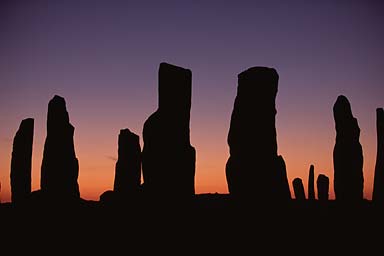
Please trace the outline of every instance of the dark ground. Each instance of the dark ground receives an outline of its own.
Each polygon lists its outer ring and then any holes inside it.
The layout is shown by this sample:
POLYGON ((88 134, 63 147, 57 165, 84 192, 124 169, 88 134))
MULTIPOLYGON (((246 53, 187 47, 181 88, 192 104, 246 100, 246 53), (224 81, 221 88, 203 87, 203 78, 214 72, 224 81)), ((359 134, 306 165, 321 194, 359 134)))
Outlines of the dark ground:
POLYGON ((38 254, 44 252, 55 255, 70 250, 101 253, 105 251, 108 255, 115 251, 123 252, 127 255, 140 253, 157 255, 164 252, 190 255, 195 252, 201 254, 235 253, 236 255, 251 254, 272 254, 284 252, 291 254, 327 253, 332 254, 338 251, 345 255, 348 251, 354 254, 361 250, 366 254, 371 250, 375 250, 379 256, 384 254, 384 208, 367 201, 352 205, 343 205, 331 200, 327 202, 292 200, 283 204, 275 204, 253 201, 241 202, 235 201, 226 194, 202 194, 196 196, 189 202, 174 200, 165 202, 159 198, 153 201, 128 199, 124 201, 107 203, 82 200, 76 204, 61 203, 18 205, 4 203, 0 205, 0 248, 10 249, 13 255, 26 249, 38 254))

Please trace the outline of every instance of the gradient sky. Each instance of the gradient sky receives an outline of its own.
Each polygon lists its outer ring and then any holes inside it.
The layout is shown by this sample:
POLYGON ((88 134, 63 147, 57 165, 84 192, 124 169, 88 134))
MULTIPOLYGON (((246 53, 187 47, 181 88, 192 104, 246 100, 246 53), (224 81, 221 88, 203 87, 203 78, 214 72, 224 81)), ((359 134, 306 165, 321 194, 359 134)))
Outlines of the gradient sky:
POLYGON ((376 156, 376 143, 375 108, 384 106, 384 86, 382 82, 384 62, 384 5, 382 1, 139 1, 47 1, 12 1, 0 2, 0 179, 2 186, 0 196, 2 201, 10 201, 10 164, 13 138, 22 119, 30 117, 35 118, 32 177, 32 190, 40 188, 40 169, 46 130, 47 103, 56 94, 65 98, 71 122, 75 127, 75 147, 80 166, 79 181, 81 196, 86 199, 98 200, 101 193, 113 188, 114 170, 117 154, 117 142, 119 130, 127 127, 141 137, 143 123, 157 107, 157 74, 160 61, 192 69, 191 144, 197 149, 197 157, 195 181, 197 193, 228 193, 224 167, 230 153, 226 141, 237 84, 237 74, 252 66, 273 66, 279 73, 279 89, 276 101, 277 112, 276 116, 278 151, 285 158, 290 186, 294 177, 301 177, 306 187, 309 164, 315 164, 315 177, 322 172, 330 178, 330 197, 334 198, 332 153, 335 137, 332 107, 338 95, 342 94, 348 97, 360 127, 364 158, 365 197, 371 200, 374 167, 376 156))

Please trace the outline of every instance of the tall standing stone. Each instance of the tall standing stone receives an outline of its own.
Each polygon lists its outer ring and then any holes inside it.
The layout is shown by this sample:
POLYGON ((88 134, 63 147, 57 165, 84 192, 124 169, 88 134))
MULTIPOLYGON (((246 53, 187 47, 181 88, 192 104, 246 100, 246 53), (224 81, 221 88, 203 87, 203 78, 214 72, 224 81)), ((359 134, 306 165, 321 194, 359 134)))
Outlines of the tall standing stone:
POLYGON ((375 168, 374 183, 372 201, 384 202, 384 112, 383 108, 379 108, 376 111, 377 120, 376 118, 377 133, 377 151, 375 168))
POLYGON ((128 129, 121 129, 118 140, 118 160, 116 164, 115 170, 114 191, 117 193, 126 195, 127 194, 131 194, 136 192, 140 189, 141 177, 141 150, 139 140, 139 136, 133 133, 128 129))
POLYGON ((47 134, 45 142, 44 149, 41 171, 41 189, 44 194, 50 197, 71 198, 79 198, 80 196, 77 178, 78 180, 78 161, 75 154, 73 135, 74 137, 74 128, 70 123, 65 101, 62 97, 55 95, 50 101, 48 105, 47 126, 47 134))
POLYGON ((145 121, 143 131, 143 138, 144 142, 142 156, 142 165, 144 184, 144 190, 152 195, 162 195, 189 196, 194 195, 195 191, 194 185, 195 171, 195 150, 190 143, 190 130, 189 126, 190 120, 191 98, 192 74, 190 70, 166 63, 161 63, 159 70, 159 105, 157 110, 145 121))
POLYGON ((279 200, 290 200, 291 198, 291 194, 289 186, 289 182, 287 176, 286 165, 284 159, 280 154, 277 158, 276 163, 276 170, 277 172, 275 184, 276 183, 274 195, 275 193, 275 198, 279 200))
POLYGON ((239 74, 237 92, 231 117, 230 127, 227 140, 230 150, 230 156, 226 165, 226 175, 229 192, 233 195, 239 197, 254 197, 262 200, 283 199, 288 196, 284 193, 276 193, 276 191, 286 191, 285 177, 279 173, 279 159, 277 153, 277 146, 275 122, 276 109, 275 106, 275 100, 278 89, 278 82, 279 76, 275 69, 266 67, 252 67, 239 74))
POLYGON ((321 201, 327 201, 329 197, 329 179, 326 175, 322 174, 319 174, 317 180, 317 184, 318 200, 321 201))
POLYGON ((18 203, 23 202, 29 198, 31 191, 31 176, 32 154, 33 141, 34 123, 34 118, 23 119, 13 141, 13 147, 11 163, 11 171, 10 175, 11 185, 11 199, 13 203, 18 203))
POLYGON ((299 178, 295 178, 293 181, 293 185, 295 197, 298 200, 305 200, 305 192, 303 183, 301 179, 299 178))
POLYGON ((354 202, 359 201, 363 199, 363 185, 364 181, 363 174, 363 154, 361 145, 359 141, 360 131, 358 124, 357 119, 353 117, 351 107, 348 100, 344 95, 339 95, 335 103, 333 109, 336 131, 336 141, 333 152, 334 172, 334 188, 336 200, 354 202))
POLYGON ((310 165, 308 181, 308 200, 315 200, 315 196, 314 181, 314 165, 310 165))

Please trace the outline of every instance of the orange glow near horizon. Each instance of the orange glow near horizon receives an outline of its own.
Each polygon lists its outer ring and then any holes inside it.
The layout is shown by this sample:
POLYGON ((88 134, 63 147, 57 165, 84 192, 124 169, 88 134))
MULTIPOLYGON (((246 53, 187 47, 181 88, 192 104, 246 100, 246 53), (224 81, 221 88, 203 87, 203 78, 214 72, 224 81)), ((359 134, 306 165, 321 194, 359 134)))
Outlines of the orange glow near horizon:
MULTIPOLYGON (((292 197, 294 198, 292 180, 298 176, 302 179, 307 194, 307 188, 309 165, 314 163, 315 169, 315 179, 321 173, 327 175, 330 179, 330 199, 334 199, 333 186, 333 165, 332 154, 335 133, 333 129, 332 119, 322 127, 301 127, 300 133, 296 125, 282 124, 283 120, 278 119, 282 115, 278 113, 277 117, 278 145, 278 153, 283 155, 286 163, 288 179, 290 184, 292 197)), ((97 131, 87 131, 87 127, 78 124, 75 133, 75 139, 76 153, 79 160, 79 176, 78 181, 82 198, 90 200, 99 200, 99 196, 105 191, 113 189, 115 166, 117 155, 117 140, 119 129, 107 128, 116 132, 103 135, 104 140, 95 141, 102 136, 97 131)), ((195 182, 195 188, 196 194, 205 193, 228 193, 225 172, 225 165, 229 155, 229 149, 226 143, 227 130, 229 126, 219 129, 218 125, 212 125, 209 130, 203 129, 201 124, 191 126, 191 144, 196 148, 197 154, 195 182)), ((362 130, 360 141, 363 147, 364 161, 364 194, 366 199, 371 199, 373 183, 373 177, 376 155, 376 142, 375 131, 364 132, 365 124, 359 123, 362 130)), ((45 134, 40 130, 44 128, 44 123, 36 123, 35 128, 35 138, 33 148, 32 175, 32 190, 38 190, 40 186, 40 171, 45 134)), ((10 184, 9 175, 12 146, 12 141, 8 140, 0 150, 0 158, 2 190, 0 195, 2 203, 10 201, 10 184)), ((137 134, 141 135, 140 131, 132 130, 137 134)), ((315 180, 315 191, 317 190, 315 180)))
MULTIPOLYGON (((189 69, 192 73, 190 140, 196 151, 195 193, 228 193, 225 168, 229 153, 227 138, 239 74, 252 67, 261 66, 275 68, 279 76, 276 104, 276 122, 278 153, 284 157, 292 197, 294 197, 292 182, 294 178, 301 177, 306 193, 310 164, 315 166, 315 193, 317 176, 324 173, 329 179, 329 198, 334 200, 333 177, 333 150, 336 137, 332 109, 339 94, 347 97, 360 127, 360 140, 363 150, 364 197, 371 200, 376 156, 376 108, 384 107, 384 88, 383 84, 384 50, 384 1, 317 1, 316 5, 295 1, 245 1, 240 4, 236 1, 169 1, 59 1, 5 1, 0 2, 1 19, 0 64, 0 201, 10 202, 10 168, 13 139, 21 121, 26 118, 34 118, 34 132, 32 168, 32 190, 40 189, 40 171, 46 131, 46 118, 48 102, 56 94, 65 99, 70 122, 75 127, 74 142, 76 155, 79 161, 79 184, 81 198, 97 201, 104 191, 113 189, 119 130, 127 128, 139 136, 143 147, 142 129, 145 121, 156 109, 158 104, 158 78, 159 64, 163 62, 189 69)), ((261 91, 252 96, 256 102, 262 96, 261 91)), ((260 172, 258 165, 255 161, 254 172, 260 172)), ((261 88, 265 84, 254 84, 261 88)))

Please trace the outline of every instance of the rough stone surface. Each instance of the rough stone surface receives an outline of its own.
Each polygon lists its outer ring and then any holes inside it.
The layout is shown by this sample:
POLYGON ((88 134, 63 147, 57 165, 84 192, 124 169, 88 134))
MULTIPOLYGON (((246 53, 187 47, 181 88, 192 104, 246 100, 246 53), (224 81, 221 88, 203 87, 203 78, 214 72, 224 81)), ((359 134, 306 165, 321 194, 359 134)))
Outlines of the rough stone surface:
POLYGON ((333 109, 336 131, 336 141, 333 152, 334 170, 334 188, 336 200, 355 202, 363 199, 363 186, 364 182, 363 173, 363 158, 362 147, 359 141, 360 131, 358 124, 357 119, 353 117, 350 103, 346 97, 342 95, 339 95, 335 103, 333 109))
POLYGON ((384 202, 384 112, 383 108, 379 108, 376 110, 377 118, 376 124, 377 126, 377 152, 375 168, 374 182, 373 195, 372 200, 375 201, 384 202))
POLYGON ((142 156, 142 165, 144 184, 144 190, 146 194, 159 196, 166 195, 190 196, 195 194, 194 180, 195 178, 195 163, 196 153, 194 148, 190 143, 190 130, 189 126, 190 120, 192 76, 191 70, 165 63, 161 63, 159 70, 159 108, 145 121, 143 131, 143 138, 144 142, 142 156))
POLYGON ((70 123, 65 101, 62 97, 55 95, 50 101, 48 105, 47 128, 47 136, 45 141, 41 172, 41 190, 46 196, 51 197, 79 198, 80 196, 78 184, 77 180, 79 167, 75 152, 73 136, 74 136, 74 128, 70 123))
POLYGON ((10 175, 11 185, 11 199, 13 203, 17 203, 25 201, 28 199, 31 193, 31 176, 32 154, 33 143, 34 123, 34 118, 23 119, 13 141, 13 147, 11 163, 11 171, 10 175))
POLYGON ((326 175, 322 174, 319 174, 317 180, 317 184, 318 200, 323 201, 327 201, 329 198, 329 179, 326 175))
POLYGON ((230 151, 230 156, 226 165, 226 175, 229 191, 232 195, 240 197, 254 197, 261 200, 267 200, 284 199, 288 197, 286 190, 286 176, 281 171, 282 164, 280 159, 277 154, 277 147, 275 121, 276 110, 275 105, 275 100, 277 93, 279 76, 275 69, 266 67, 252 67, 239 74, 237 92, 231 117, 230 127, 228 135, 228 143, 230 151), (283 193, 275 193, 280 190, 283 193))
POLYGON ((124 194, 128 194, 138 192, 140 188, 141 182, 141 149, 139 140, 139 136, 133 133, 128 129, 121 129, 118 140, 118 160, 116 164, 115 171, 114 192, 124 194))

